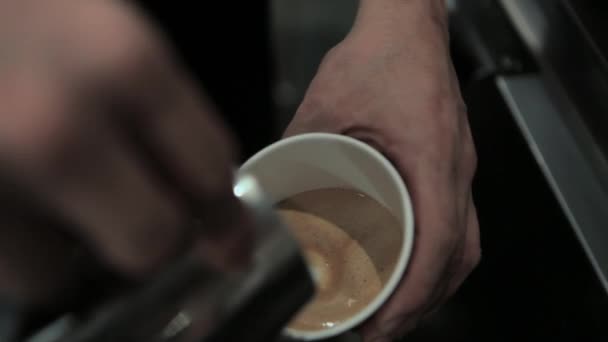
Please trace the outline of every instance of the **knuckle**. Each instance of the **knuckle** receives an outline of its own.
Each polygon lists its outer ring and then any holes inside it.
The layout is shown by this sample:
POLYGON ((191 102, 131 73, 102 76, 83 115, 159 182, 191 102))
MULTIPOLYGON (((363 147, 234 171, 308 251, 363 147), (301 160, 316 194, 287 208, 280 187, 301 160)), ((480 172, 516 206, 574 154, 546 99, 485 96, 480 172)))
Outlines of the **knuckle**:
POLYGON ((368 120, 355 112, 342 108, 342 104, 337 101, 338 97, 330 97, 326 95, 332 91, 325 88, 325 85, 318 84, 314 85, 308 90, 304 99, 298 108, 286 132, 285 136, 290 136, 310 132, 319 132, 336 133, 350 135, 355 131, 369 130, 371 124, 368 120))
POLYGON ((298 108, 296 112, 295 118, 298 118, 300 120, 310 121, 315 120, 324 119, 325 115, 319 115, 321 114, 330 113, 330 106, 327 101, 324 97, 318 95, 319 91, 316 89, 311 89, 298 108))

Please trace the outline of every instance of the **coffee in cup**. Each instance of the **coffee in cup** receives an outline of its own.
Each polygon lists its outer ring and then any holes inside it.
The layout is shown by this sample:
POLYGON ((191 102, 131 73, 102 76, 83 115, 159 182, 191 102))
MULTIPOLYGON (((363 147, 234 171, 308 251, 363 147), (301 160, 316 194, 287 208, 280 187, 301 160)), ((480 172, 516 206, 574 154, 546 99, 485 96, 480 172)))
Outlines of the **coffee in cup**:
POLYGON ((403 235, 400 221, 389 210, 372 198, 356 190, 337 188, 326 188, 299 193, 280 202, 277 207, 283 220, 299 243, 316 282, 317 292, 315 298, 289 323, 289 328, 301 331, 316 331, 334 327, 359 313, 376 298, 393 272, 401 251, 403 235))

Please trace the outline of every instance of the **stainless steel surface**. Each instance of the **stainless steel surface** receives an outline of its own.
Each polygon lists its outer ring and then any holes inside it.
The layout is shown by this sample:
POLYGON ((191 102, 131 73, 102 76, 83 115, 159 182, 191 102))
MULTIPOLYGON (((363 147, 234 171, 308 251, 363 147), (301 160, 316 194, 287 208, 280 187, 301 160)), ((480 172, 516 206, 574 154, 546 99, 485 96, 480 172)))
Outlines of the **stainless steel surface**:
MULTIPOLYGON (((559 199, 604 286, 608 292, 608 188, 608 66, 607 58, 588 29, 590 23, 583 22, 570 1, 501 0, 501 4, 516 30, 539 64, 540 70, 534 81, 500 81, 500 88, 506 95, 519 123, 552 187, 559 199), (538 100, 531 101, 532 95, 539 96, 538 100), (526 94, 521 88, 531 92, 526 94)), ((584 8, 583 3, 577 3, 578 9, 584 8)), ((600 12, 596 18, 602 18, 600 12)))
POLYGON ((12 303, 8 303, 4 301, 0 301, 0 341, 8 341, 15 336, 17 327, 19 326, 19 322, 17 320, 19 316, 18 312, 14 309, 16 309, 12 303))
POLYGON ((28 342, 42 342, 169 341, 175 342, 198 341, 270 341, 279 337, 288 320, 311 298, 314 290, 312 279, 296 242, 280 221, 271 203, 267 202, 255 179, 246 175, 240 177, 234 187, 235 194, 250 211, 254 224, 254 239, 252 260, 246 268, 240 271, 224 272, 203 264, 196 257, 186 255, 143 286, 130 293, 106 303, 83 322, 73 315, 66 315, 31 338, 28 342))
MULTIPOLYGON (((518 33, 540 66, 541 76, 546 83, 556 104, 564 109, 560 113, 577 140, 585 147, 580 150, 589 160, 596 172, 602 175, 600 181, 608 190, 608 113, 608 64, 607 57, 598 45, 596 40, 588 29, 592 23, 582 22, 582 17, 574 10, 572 1, 501 0, 500 3, 518 33)), ((590 1, 576 2, 579 10, 585 4, 590 5, 590 1)), ((595 18, 600 20, 605 14, 604 21, 608 13, 599 12, 595 18)), ((591 6, 587 11, 594 11, 591 6)))
POLYGON ((532 152, 584 248, 604 287, 608 292, 608 194, 602 185, 603 181, 586 158, 581 147, 550 96, 542 80, 536 75, 500 77, 496 82, 525 138, 532 152))
MULTIPOLYGON (((475 69, 485 70, 481 78, 470 77, 465 79, 465 87, 484 78, 498 77, 499 89, 506 98, 511 111, 554 192, 605 287, 608 268, 608 222, 602 212, 608 211, 608 202, 602 203, 608 190, 608 86, 608 69, 605 56, 588 30, 589 23, 583 22, 573 9, 574 3, 579 10, 592 1, 575 2, 571 1, 515 0, 483 1, 473 2, 462 1, 459 9, 464 14, 455 28, 457 43, 474 56, 475 69), (527 66, 518 71, 500 67, 501 55, 527 66), (511 76, 518 80, 516 89, 511 87, 511 76), (520 79, 534 79, 534 86, 528 81, 524 82, 520 79), (531 87, 526 91, 518 91, 523 87, 531 87), (484 17, 496 18, 488 22, 484 17), (538 146, 535 139, 541 139, 538 146)), ((600 12, 594 18, 601 18, 600 12)))

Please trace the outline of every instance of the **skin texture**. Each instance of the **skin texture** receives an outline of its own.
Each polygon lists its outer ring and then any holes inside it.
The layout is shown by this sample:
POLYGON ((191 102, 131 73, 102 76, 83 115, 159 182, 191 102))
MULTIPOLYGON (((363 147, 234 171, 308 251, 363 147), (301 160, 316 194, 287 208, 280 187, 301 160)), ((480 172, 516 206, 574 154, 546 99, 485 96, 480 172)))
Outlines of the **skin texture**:
POLYGON ((391 160, 404 179, 411 193, 415 211, 416 237, 414 254, 405 277, 387 304, 360 329, 366 341, 390 341, 408 332, 454 293, 480 260, 479 229, 471 193, 471 183, 476 165, 476 156, 463 103, 449 55, 446 11, 442 1, 407 1, 363 0, 354 26, 346 38, 326 55, 295 117, 284 134, 288 136, 309 132, 328 132, 349 135, 371 144, 391 160))
POLYGON ((179 65, 160 35, 130 6, 118 1, 15 1, 0 2, 0 104, 0 166, 12 181, 29 190, 41 204, 69 223, 67 232, 54 230, 34 224, 26 217, 3 212, 0 233, 0 293, 24 304, 45 304, 70 281, 75 281, 77 260, 82 241, 111 268, 129 277, 139 279, 151 274, 178 253, 191 252, 212 263, 238 264, 246 250, 244 231, 234 235, 231 228, 245 226, 246 215, 231 191, 235 149, 231 138, 209 104, 204 102, 200 92, 179 65), (193 212, 203 221, 203 228, 222 227, 222 231, 209 231, 188 224, 193 212))
MULTIPOLYGON (((29 217, 5 210, 0 221, 0 295, 28 305, 48 305, 70 283, 78 280, 77 269, 82 244, 113 270, 139 280, 157 270, 172 257, 184 250, 221 267, 233 267, 246 258, 247 233, 247 216, 231 193, 231 170, 236 152, 232 139, 198 89, 181 68, 162 37, 126 1, 8 0, 0 2, 0 164, 3 175, 30 191, 40 203, 71 224, 61 230, 33 222, 29 217), (203 220, 202 228, 188 224, 193 212, 203 220)), ((408 185, 415 206, 417 234, 413 258, 407 273, 392 299, 361 329, 366 341, 388 341, 411 330, 458 288, 480 259, 478 226, 470 186, 477 162, 464 107, 449 56, 446 16, 443 0, 361 0, 358 18, 349 35, 327 54, 285 136, 317 131, 346 134, 370 143, 393 162, 408 185)))

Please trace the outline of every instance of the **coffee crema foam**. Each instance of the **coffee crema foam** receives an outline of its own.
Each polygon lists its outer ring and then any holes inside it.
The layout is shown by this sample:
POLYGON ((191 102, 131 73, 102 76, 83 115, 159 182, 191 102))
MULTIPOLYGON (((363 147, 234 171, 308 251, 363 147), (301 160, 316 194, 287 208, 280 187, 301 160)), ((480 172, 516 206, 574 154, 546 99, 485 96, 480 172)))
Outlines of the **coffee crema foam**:
POLYGON ((302 331, 315 331, 330 328, 354 316, 374 300, 390 277, 399 257, 403 236, 400 222, 382 205, 370 197, 354 190, 335 188, 328 188, 304 192, 288 198, 277 205, 279 213, 298 241, 316 282, 317 292, 313 299, 289 324, 290 329, 302 331))

